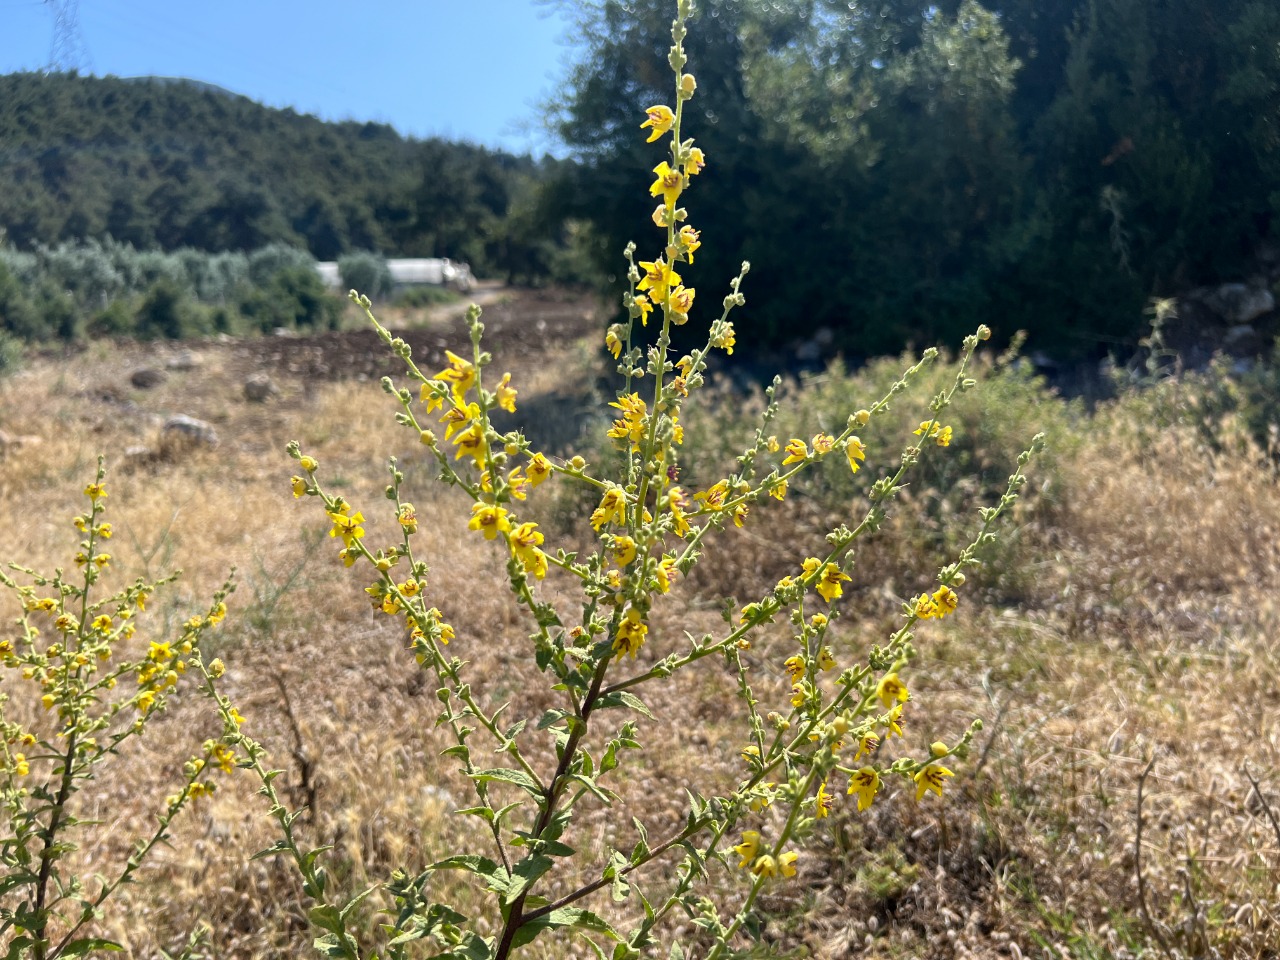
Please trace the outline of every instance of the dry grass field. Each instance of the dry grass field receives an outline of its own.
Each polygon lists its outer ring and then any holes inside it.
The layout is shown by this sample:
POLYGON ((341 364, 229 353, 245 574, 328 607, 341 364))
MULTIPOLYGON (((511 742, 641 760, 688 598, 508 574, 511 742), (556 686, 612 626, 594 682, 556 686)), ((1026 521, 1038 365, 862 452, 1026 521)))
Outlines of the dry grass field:
MULTIPOLYGON (((1194 378, 1169 378, 1088 411, 1055 398, 1013 367, 988 363, 988 381, 956 413, 956 457, 910 487, 878 539, 864 550, 836 636, 837 656, 852 663, 891 629, 902 598, 919 592, 977 524, 976 510, 1034 432, 1045 429, 1052 443, 986 572, 972 577, 957 615, 918 631, 911 746, 956 738, 976 716, 986 723, 944 797, 916 802, 896 781, 865 815, 845 797, 801 858, 801 877, 766 899, 768 955, 831 958, 1277 957, 1280 947, 1280 578, 1280 492, 1267 459, 1225 414, 1205 427, 1194 378)), ((289 496, 291 438, 320 460, 325 484, 362 508, 373 543, 396 525, 382 498, 388 454, 398 456, 425 531, 432 601, 459 630, 454 649, 488 703, 512 700, 512 715, 536 715, 550 704, 527 647, 527 613, 510 598, 495 546, 466 531, 467 504, 443 486, 376 381, 398 367, 371 332, 220 342, 91 345, 74 353, 38 357, 0 384, 0 429, 13 441, 0 452, 0 561, 66 566, 78 539, 71 523, 99 452, 107 454, 117 575, 127 578, 183 569, 151 625, 182 623, 236 566, 238 586, 212 652, 227 661, 226 691, 270 750, 287 799, 310 810, 300 823, 309 842, 332 844, 331 871, 350 890, 467 845, 469 828, 450 812, 466 802, 466 784, 439 751, 449 744, 433 726, 438 706, 398 627, 369 610, 361 579, 342 567, 317 504, 289 496), (160 436, 164 419, 181 413, 216 428, 218 446, 177 445, 160 436), (245 399, 244 380, 265 372, 277 389, 264 403, 245 399), (163 384, 140 390, 129 378, 141 366, 167 371, 163 384)), ((237 775, 204 801, 117 901, 102 928, 140 958, 176 951, 200 922, 211 927, 202 955, 238 959, 307 956, 311 949, 301 894, 289 865, 247 859, 276 839, 253 782, 237 775)), ((631 809, 595 809, 575 824, 587 874, 595 851, 628 841, 632 813, 663 834, 683 820, 685 785, 721 790, 740 772, 735 676, 712 658, 646 697, 658 720, 641 724, 648 750, 629 774, 631 809)), ((526 293, 494 298, 485 315, 495 366, 520 389, 518 422, 538 444, 598 457, 600 441, 578 438, 600 397, 599 310, 579 297, 526 293)), ((853 513, 857 489, 819 478, 781 504, 759 505, 745 528, 718 535, 715 565, 701 567, 658 612, 641 659, 654 659, 720 622, 720 596, 753 597, 817 547, 824 530, 853 513)), ((150 822, 190 751, 219 728, 207 700, 181 695, 134 753, 111 761, 93 807, 105 840, 80 852, 89 865, 118 857, 150 822)), ((758 398, 715 389, 689 424, 690 476, 708 475, 758 398)), ((788 385, 780 434, 843 404, 865 406, 883 367, 788 385)), ((585 505, 545 485, 530 500, 551 541, 574 545, 585 505)), ((404 332, 421 364, 433 370, 467 335, 456 317, 404 332)), ((762 689, 783 696, 785 672, 767 640, 747 652, 762 689)), ((889 428, 859 479, 894 461, 904 439, 889 428)), ((927 384, 900 408, 903 425, 928 402, 927 384)), ((582 955, 581 944, 566 943, 543 956, 582 955)), ((10 623, 16 607, 4 596, 0 616, 10 623)))

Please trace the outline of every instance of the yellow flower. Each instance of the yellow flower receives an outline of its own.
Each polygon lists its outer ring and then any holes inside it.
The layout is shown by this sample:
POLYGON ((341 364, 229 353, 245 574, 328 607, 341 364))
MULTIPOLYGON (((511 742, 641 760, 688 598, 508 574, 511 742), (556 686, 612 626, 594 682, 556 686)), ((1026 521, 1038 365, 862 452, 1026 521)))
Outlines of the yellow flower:
POLYGON ((16 753, 13 758, 14 764, 14 773, 19 777, 28 775, 30 771, 29 764, 23 753, 16 753))
POLYGON ((154 692, 150 691, 143 691, 136 699, 135 704, 138 711, 144 715, 149 712, 156 700, 156 696, 154 692))
POLYGON ((779 501, 784 501, 788 488, 788 481, 784 479, 779 479, 769 487, 768 492, 770 496, 779 501))
POLYGON ((675 566, 677 560, 673 557, 664 556, 659 563, 655 573, 658 588, 661 593, 665 594, 669 592, 672 579, 679 574, 675 566))
POLYGON ((152 641, 149 646, 148 659, 156 663, 164 663, 172 658, 171 644, 167 641, 159 643, 152 641))
POLYGON ((826 602, 831 602, 842 595, 842 581, 850 581, 850 577, 842 572, 835 563, 827 563, 823 568, 822 573, 816 584, 816 589, 826 602))
POLYGON ((637 547, 635 541, 629 536, 622 535, 614 538, 614 558, 619 567, 626 567, 634 561, 637 553, 637 547))
POLYGON ((672 311, 675 316, 677 325, 682 324, 687 321, 696 292, 694 288, 687 288, 681 285, 674 288, 671 292, 670 302, 672 311))
POLYGON ((234 706, 228 706, 228 714, 230 718, 236 725, 238 727, 244 723, 245 719, 234 706))
POLYGON ((760 844, 760 835, 757 831, 749 830, 743 832, 741 842, 732 848, 741 858, 739 867, 745 869, 756 859, 760 844))
MULTIPOLYGON (((648 316, 653 312, 654 306, 649 296, 642 294, 635 297, 635 303, 639 311, 639 316, 643 326, 647 326, 647 322, 648 316)), ((658 295, 655 291, 654 296, 658 295)))
POLYGON ((937 603, 929 594, 925 593, 916 598, 914 608, 915 615, 920 619, 929 619, 940 615, 937 603))
POLYGON ((482 425, 478 422, 473 422, 467 429, 458 435, 455 441, 457 448, 454 459, 460 459, 465 456, 469 456, 478 469, 484 466, 484 431, 482 425))
POLYGON ((513 414, 516 410, 515 403, 517 392, 515 388, 510 387, 511 374, 507 372, 503 376, 496 389, 496 397, 499 408, 513 414))
POLYGON ((108 553, 102 553, 95 555, 92 559, 93 563, 100 569, 105 568, 109 563, 112 556, 108 553))
POLYGON ((952 426, 945 426, 940 429, 934 437, 935 443, 940 447, 949 447, 952 439, 952 426))
POLYGON ((732 355, 736 344, 736 332, 731 322, 725 321, 716 328, 710 339, 711 345, 717 348, 724 349, 728 355, 732 355))
POLYGON ((411 598, 419 594, 421 590, 421 586, 417 580, 413 578, 409 578, 397 587, 405 597, 411 598))
POLYGON ((678 231, 678 236, 685 257, 690 264, 694 263, 693 254, 701 245, 700 238, 700 232, 690 225, 686 224, 678 231))
POLYGON ((647 299, 652 302, 660 302, 665 299, 668 288, 681 285, 681 277, 663 259, 652 262, 641 261, 639 265, 644 272, 637 286, 639 291, 649 291, 647 299))
POLYGON ((361 524, 364 519, 362 513, 358 512, 353 515, 349 515, 345 512, 327 512, 333 525, 329 533, 330 537, 341 537, 346 547, 350 548, 355 541, 363 537, 365 532, 361 524))
POLYGON ((932 600, 936 608, 935 616, 940 619, 955 610, 958 604, 958 596, 950 587, 943 585, 932 596, 932 600))
POLYGON ((783 461, 783 465, 787 465, 795 462, 799 462, 808 458, 808 448, 805 442, 800 439, 793 438, 787 444, 785 448, 787 455, 783 461))
POLYGON ((97 631, 104 633, 110 631, 113 624, 112 618, 104 614, 96 617, 92 622, 92 628, 97 631))
POLYGON ((877 695, 883 707, 887 709, 897 702, 901 703, 908 701, 909 695, 907 687, 895 671, 884 676, 880 681, 877 687, 877 695))
POLYGON ((606 331, 605 342, 606 347, 616 360, 620 358, 623 343, 613 327, 611 327, 606 331))
POLYGON ((749 511, 748 506, 744 503, 740 503, 731 510, 731 515, 735 527, 742 528, 749 511))
POLYGON ((318 461, 314 458, 307 455, 302 455, 299 460, 300 465, 305 472, 312 473, 318 468, 318 461))
POLYGON ((460 404, 451 408, 441 417, 439 422, 445 424, 445 440, 451 439, 455 433, 470 425, 480 417, 479 405, 473 402, 465 405, 460 404))
POLYGON ((650 195, 655 196, 662 196, 667 206, 673 206, 683 189, 683 177, 679 171, 672 170, 667 162, 663 161, 653 169, 656 179, 650 187, 650 195))
POLYGON ((903 719, 903 709, 900 704, 889 711, 886 720, 886 725, 888 729, 888 735, 896 734, 900 737, 904 736, 902 725, 905 721, 903 719))
POLYGON ((531 486, 535 488, 552 474, 553 470, 552 466, 542 453, 536 453, 531 458, 526 470, 527 477, 531 486))
POLYGON ((418 520, 415 509, 411 503, 405 503, 400 506, 398 513, 398 522, 403 529, 409 534, 417 532, 418 520))
POLYGON ((651 143, 657 140, 670 130, 675 120, 675 116, 672 110, 664 105, 654 105, 646 109, 647 120, 640 125, 642 130, 647 127, 651 128, 651 132, 646 142, 651 143))
POLYGON ((618 655, 624 653, 634 659, 636 653, 644 643, 648 628, 642 619, 641 611, 633 607, 628 609, 619 626, 612 645, 613 654, 618 655))
POLYGON ((446 356, 450 364, 433 378, 450 384, 451 391, 457 403, 462 404, 466 393, 475 382, 476 372, 474 364, 446 350, 446 356))
POLYGON ((769 878, 776 876, 777 872, 777 864, 774 858, 768 854, 764 854, 757 858, 751 867, 751 872, 755 875, 760 877, 769 878))
POLYGON ((235 754, 230 748, 223 744, 217 744, 213 747, 212 754, 212 759, 222 772, 228 774, 232 772, 235 754))
POLYGON ((798 853, 794 851, 788 851, 779 855, 777 862, 780 873, 785 878, 796 876, 796 868, 795 864, 798 859, 798 853))
POLYGON ((51 710, 56 702, 56 697, 52 694, 47 693, 42 696, 41 700, 42 704, 46 710, 51 710))
POLYGON ((500 506, 482 503, 475 503, 472 508, 472 517, 468 525, 469 529, 481 531, 487 540, 493 540, 499 532, 508 533, 511 529, 511 525, 508 519, 508 512, 500 506))
POLYGON ((525 522, 515 528, 509 539, 513 553, 522 564, 526 572, 531 573, 538 579, 544 579, 547 569, 546 555, 539 548, 544 541, 544 535, 536 529, 537 523, 525 522))
POLYGON ((879 774, 873 767, 863 767, 854 773, 850 778, 848 792, 850 794, 857 793, 857 808, 860 813, 870 807, 881 786, 879 774))
POLYGON ((689 152, 684 163, 684 171, 687 176, 691 177, 699 174, 706 164, 703 152, 700 148, 694 147, 689 152))
POLYGON ((614 520, 620 523, 625 523, 626 494, 622 487, 612 484, 608 484, 599 506, 591 515, 590 522, 594 530, 598 531, 606 524, 614 520))
POLYGON ((927 765, 915 774, 913 778, 916 784, 916 802, 920 800, 927 791, 931 790, 941 797, 945 778, 954 776, 953 772, 938 764, 932 763, 927 765))
POLYGON ((806 672, 806 665, 803 657, 799 655, 795 655, 785 660, 784 667, 788 672, 792 684, 797 684, 802 680, 806 672))
POLYGON ((113 534, 112 526, 108 521, 98 526, 98 533, 101 539, 110 539, 113 534))
POLYGON ((744 748, 740 753, 741 758, 749 764, 756 765, 760 763, 760 750, 758 746, 754 744, 750 744, 744 748))
POLYGON ((857 436, 850 436, 845 444, 845 450, 852 473, 856 473, 860 469, 861 463, 860 462, 865 460, 865 446, 857 436))
POLYGON ((809 694, 809 689, 807 684, 803 683, 794 683, 792 687, 792 693, 790 699, 792 706, 798 708, 802 706, 808 698, 809 694))
POLYGON ((834 448, 834 437, 820 433, 813 437, 811 442, 815 455, 820 456, 824 456, 834 448))
POLYGON ((691 530, 684 513, 684 508, 689 506, 683 491, 679 486, 670 488, 667 496, 669 508, 673 518, 676 536, 685 537, 691 530))
POLYGON ((860 737, 858 749, 853 758, 855 763, 865 755, 869 756, 873 755, 879 746, 880 741, 878 737, 869 734, 860 737))
POLYGON ((818 819, 826 818, 829 815, 834 804, 834 797, 826 792, 826 784, 824 781, 820 786, 815 799, 815 812, 818 819))
POLYGON ((294 498, 300 498, 306 493, 307 485, 307 480, 300 476, 291 476, 291 485, 294 498))
POLYGON ((829 647, 824 646, 820 650, 818 658, 818 665, 821 670, 828 671, 836 667, 836 662, 829 647))
POLYGON ((723 509, 728 493, 728 480, 721 480, 707 490, 694 494, 694 501, 702 501, 703 510, 718 511, 723 509))
POLYGON ((104 484, 98 483, 89 483, 84 490, 84 495, 88 497, 95 502, 101 499, 105 499, 107 495, 104 484))

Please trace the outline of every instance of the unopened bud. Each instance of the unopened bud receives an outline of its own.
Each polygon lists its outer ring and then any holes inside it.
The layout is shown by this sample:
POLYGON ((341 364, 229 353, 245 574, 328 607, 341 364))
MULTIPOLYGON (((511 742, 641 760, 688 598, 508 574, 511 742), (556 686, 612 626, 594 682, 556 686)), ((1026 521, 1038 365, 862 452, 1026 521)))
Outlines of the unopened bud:
POLYGON ((930 745, 930 750, 933 757, 938 758, 948 755, 949 749, 945 743, 941 741, 936 741, 930 745))
POLYGON ((696 90, 697 84, 695 77, 691 74, 686 73, 681 76, 679 82, 679 91, 682 99, 690 99, 694 94, 696 90))
POLYGON ((867 409, 860 409, 854 413, 854 421, 859 427, 864 426, 869 422, 871 415, 867 409))

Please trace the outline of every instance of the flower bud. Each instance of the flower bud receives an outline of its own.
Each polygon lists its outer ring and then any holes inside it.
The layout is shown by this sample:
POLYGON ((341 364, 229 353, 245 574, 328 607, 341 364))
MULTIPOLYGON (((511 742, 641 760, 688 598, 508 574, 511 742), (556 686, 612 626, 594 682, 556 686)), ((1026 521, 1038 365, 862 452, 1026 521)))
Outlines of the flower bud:
POLYGON ((225 664, 220 658, 216 658, 209 664, 208 671, 210 676, 215 679, 221 678, 225 672, 225 664))
POLYGON ((691 74, 686 73, 681 76, 679 82, 679 91, 682 99, 689 99, 694 95, 697 85, 695 77, 691 74))
POLYGON ((864 426, 869 422, 871 415, 867 409, 860 409, 854 413, 854 421, 859 427, 864 426))
POLYGON ((991 335, 991 330, 984 323, 977 328, 977 336, 979 340, 985 341, 990 339, 991 335))
POLYGON ((949 749, 945 743, 941 741, 936 741, 930 745, 931 755, 936 758, 942 757, 948 754, 949 749))

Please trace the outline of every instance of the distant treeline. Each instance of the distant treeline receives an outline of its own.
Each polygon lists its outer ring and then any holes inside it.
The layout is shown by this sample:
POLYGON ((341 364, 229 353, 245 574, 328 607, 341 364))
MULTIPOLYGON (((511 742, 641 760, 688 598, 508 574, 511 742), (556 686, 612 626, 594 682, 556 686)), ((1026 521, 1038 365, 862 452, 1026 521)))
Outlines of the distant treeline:
MULTIPOLYGON (((953 342, 985 321, 1007 335, 1020 328, 1031 331, 1030 347, 1083 356, 1135 343, 1148 297, 1173 295, 1191 286, 1246 278, 1263 246, 1280 241, 1280 5, 1273 0, 813 0, 700 0, 687 45, 698 85, 682 130, 706 151, 708 166, 686 198, 692 224, 704 232, 695 268, 681 272, 715 306, 742 260, 752 261, 738 341, 785 342, 828 326, 853 357, 893 351, 907 343, 953 342)), ((673 0, 562 0, 580 27, 580 58, 559 123, 562 137, 586 163, 558 178, 556 208, 591 222, 603 237, 601 267, 622 278, 622 244, 634 237, 649 260, 663 242, 647 221, 654 203, 644 190, 665 150, 643 142, 643 108, 673 102, 668 56, 673 0)))
MULTIPOLYGON (((30 341, 124 335, 145 338, 178 338, 219 333, 239 334, 298 328, 333 329, 342 315, 342 301, 324 288, 309 253, 278 243, 250 252, 209 253, 187 248, 171 252, 138 251, 123 242, 91 240, 23 251, 0 246, 0 334, 30 341)), ((358 254, 343 258, 351 274, 367 274, 378 258, 358 254)))
POLYGON ((372 123, 329 123, 194 83, 21 73, 0 76, 0 225, 9 244, 19 249, 89 238, 112 238, 140 249, 248 251, 279 243, 307 250, 317 259, 331 260, 353 250, 375 250, 385 255, 443 257, 469 262, 476 274, 535 280, 553 278, 564 268, 560 237, 538 216, 539 186, 557 167, 553 159, 538 161, 464 143, 403 138, 390 126, 372 123))

